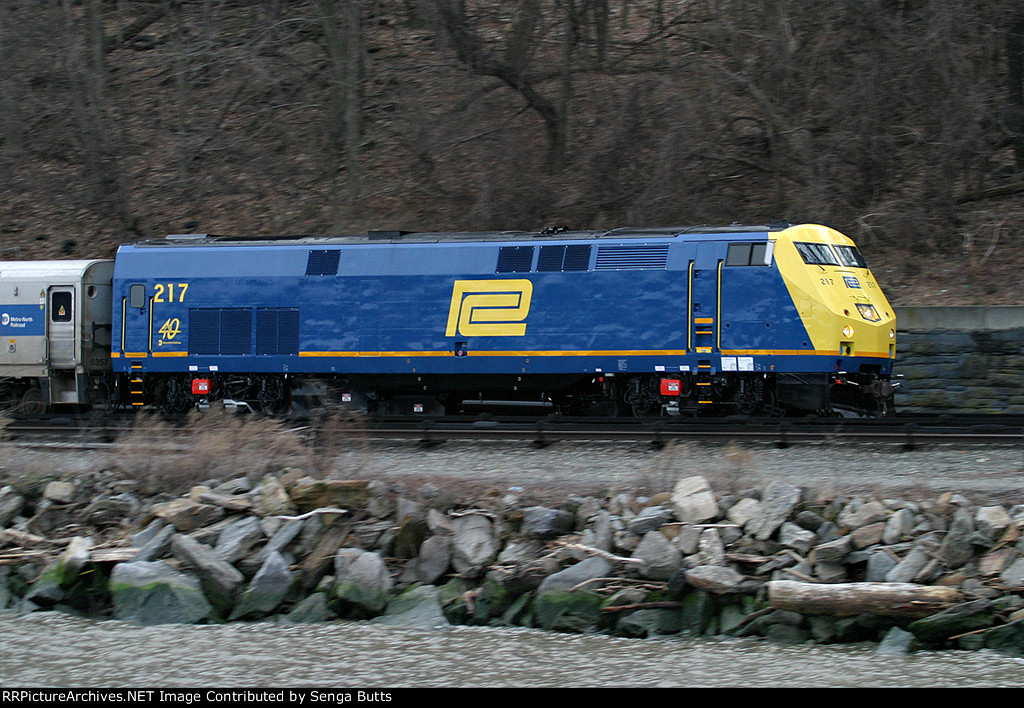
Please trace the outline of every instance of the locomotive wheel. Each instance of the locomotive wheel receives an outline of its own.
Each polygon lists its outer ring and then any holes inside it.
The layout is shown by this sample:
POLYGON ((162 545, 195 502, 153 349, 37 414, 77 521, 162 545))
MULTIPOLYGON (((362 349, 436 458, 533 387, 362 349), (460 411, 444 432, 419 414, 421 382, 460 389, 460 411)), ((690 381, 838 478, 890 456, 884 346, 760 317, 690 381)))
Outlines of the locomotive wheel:
POLYGON ((18 411, 21 415, 36 416, 42 415, 46 413, 47 406, 44 395, 41 389, 33 386, 27 389, 22 396, 18 411))

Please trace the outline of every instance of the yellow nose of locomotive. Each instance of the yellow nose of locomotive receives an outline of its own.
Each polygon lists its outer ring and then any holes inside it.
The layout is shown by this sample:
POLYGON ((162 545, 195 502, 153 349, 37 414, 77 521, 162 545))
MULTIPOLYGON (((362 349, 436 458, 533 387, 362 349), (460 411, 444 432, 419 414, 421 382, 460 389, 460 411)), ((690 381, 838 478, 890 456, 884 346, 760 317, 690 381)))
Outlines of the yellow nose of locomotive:
MULTIPOLYGON (((815 225, 793 226, 777 234, 775 256, 783 278, 817 353, 842 357, 875 359, 887 370, 895 356, 896 323, 893 309, 885 297, 852 240, 831 228, 815 225)), ((876 366, 869 361, 860 366, 876 366)))

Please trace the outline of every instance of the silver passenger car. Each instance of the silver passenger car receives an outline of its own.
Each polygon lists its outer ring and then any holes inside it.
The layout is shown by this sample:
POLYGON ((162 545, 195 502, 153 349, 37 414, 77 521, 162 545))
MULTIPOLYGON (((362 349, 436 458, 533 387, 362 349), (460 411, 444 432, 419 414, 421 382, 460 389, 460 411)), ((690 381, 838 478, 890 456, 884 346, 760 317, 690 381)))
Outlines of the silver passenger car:
POLYGON ((0 405, 26 415, 40 415, 58 404, 89 404, 95 387, 106 379, 110 368, 112 260, 68 260, 64 261, 0 262, 0 405))

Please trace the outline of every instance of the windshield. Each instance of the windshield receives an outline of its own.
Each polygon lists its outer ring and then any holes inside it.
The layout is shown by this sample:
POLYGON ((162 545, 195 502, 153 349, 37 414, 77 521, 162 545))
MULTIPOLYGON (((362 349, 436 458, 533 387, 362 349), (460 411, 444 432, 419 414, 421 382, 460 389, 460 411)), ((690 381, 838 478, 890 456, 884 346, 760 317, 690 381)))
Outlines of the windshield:
POLYGON ((841 265, 835 254, 827 244, 799 242, 793 242, 796 248, 805 262, 810 265, 841 265))
POLYGON ((834 247, 840 260, 845 266, 865 268, 868 267, 866 261, 858 249, 852 246, 836 245, 834 247))

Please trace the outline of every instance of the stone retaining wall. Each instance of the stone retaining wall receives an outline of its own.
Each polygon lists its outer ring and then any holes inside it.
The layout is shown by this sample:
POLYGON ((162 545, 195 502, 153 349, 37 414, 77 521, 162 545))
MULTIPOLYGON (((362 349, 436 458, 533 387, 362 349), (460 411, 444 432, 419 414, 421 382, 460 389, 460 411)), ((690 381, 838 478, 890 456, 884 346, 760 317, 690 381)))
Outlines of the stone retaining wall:
POLYGON ((895 372, 902 375, 903 387, 896 395, 896 410, 907 413, 939 413, 963 411, 981 413, 1024 413, 1024 306, 999 306, 991 307, 896 307, 898 333, 895 372))

